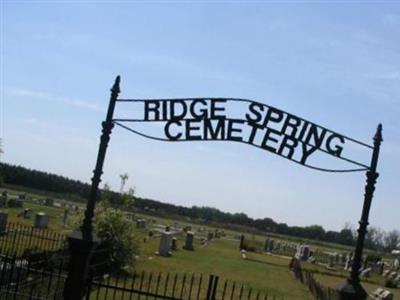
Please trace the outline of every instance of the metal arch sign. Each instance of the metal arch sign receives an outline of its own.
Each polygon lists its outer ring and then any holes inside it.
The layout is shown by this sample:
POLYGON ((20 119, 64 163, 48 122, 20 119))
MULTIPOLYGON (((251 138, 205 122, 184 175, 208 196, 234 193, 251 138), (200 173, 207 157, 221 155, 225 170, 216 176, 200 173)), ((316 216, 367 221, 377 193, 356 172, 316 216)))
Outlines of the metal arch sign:
POLYGON ((151 139, 174 142, 189 141, 232 141, 248 144, 279 155, 297 163, 314 169, 331 172, 343 172, 366 171, 367 183, 365 187, 364 201, 353 262, 350 277, 337 289, 342 299, 351 299, 364 300, 367 294, 360 284, 359 273, 364 245, 364 241, 367 230, 369 214, 376 181, 378 177, 377 166, 382 138, 382 124, 378 126, 372 146, 348 137, 296 116, 262 103, 246 99, 224 98, 148 99, 117 99, 120 92, 120 76, 117 76, 111 92, 106 118, 102 125, 102 131, 95 169, 93 173, 91 189, 85 212, 85 216, 81 228, 70 236, 72 257, 69 272, 64 291, 64 299, 70 300, 82 298, 85 286, 81 284, 79 289, 75 288, 72 279, 77 283, 87 282, 87 258, 82 258, 82 249, 86 249, 94 241, 92 221, 94 214, 94 210, 99 194, 99 188, 106 152, 114 124, 151 139), (309 162, 318 153, 322 153, 328 156, 356 166, 356 168, 327 168, 309 162), (115 104, 124 102, 142 105, 140 109, 135 110, 138 116, 126 118, 114 118, 115 104), (370 163, 363 163, 348 156, 346 150, 355 145, 372 152, 370 163), (162 122, 161 133, 147 133, 129 126, 135 123, 162 122), (237 105, 236 109, 230 109, 237 105))
POLYGON ((144 137, 162 141, 176 142, 191 141, 228 141, 244 143, 275 154, 310 168, 330 172, 350 172, 368 170, 368 164, 356 160, 346 155, 345 148, 357 146, 372 151, 372 146, 356 140, 271 106, 258 102, 246 99, 228 98, 182 98, 180 99, 116 99, 117 102, 136 104, 135 110, 135 118, 116 118, 112 121, 119 126, 144 137), (352 165, 352 168, 329 168, 312 164, 309 159, 318 152, 339 159, 352 165), (162 123, 157 132, 147 133, 131 124, 153 122, 162 123))

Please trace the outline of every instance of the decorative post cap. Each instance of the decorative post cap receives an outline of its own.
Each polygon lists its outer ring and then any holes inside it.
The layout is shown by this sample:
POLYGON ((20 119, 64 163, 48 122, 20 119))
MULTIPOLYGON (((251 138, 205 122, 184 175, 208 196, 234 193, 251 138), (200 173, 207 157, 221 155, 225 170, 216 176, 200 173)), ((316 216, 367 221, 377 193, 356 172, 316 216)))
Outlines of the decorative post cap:
POLYGON ((115 80, 114 84, 111 89, 111 92, 119 94, 120 92, 120 75, 118 75, 115 80))
POLYGON ((380 123, 379 122, 376 133, 374 137, 374 141, 377 142, 379 142, 379 144, 382 140, 383 142, 382 133, 382 124, 380 123))

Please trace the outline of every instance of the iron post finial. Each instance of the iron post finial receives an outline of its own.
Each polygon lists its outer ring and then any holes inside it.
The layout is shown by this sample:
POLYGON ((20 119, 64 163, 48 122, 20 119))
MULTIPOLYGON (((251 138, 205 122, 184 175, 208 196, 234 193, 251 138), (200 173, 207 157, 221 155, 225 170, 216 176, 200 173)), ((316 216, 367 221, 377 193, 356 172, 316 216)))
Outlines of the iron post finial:
POLYGON ((119 74, 116 78, 114 83, 111 89, 111 92, 118 94, 120 93, 120 76, 119 74))
POLYGON ((382 124, 380 123, 379 122, 376 133, 374 137, 374 141, 377 142, 379 142, 379 144, 382 140, 383 142, 382 133, 382 124))

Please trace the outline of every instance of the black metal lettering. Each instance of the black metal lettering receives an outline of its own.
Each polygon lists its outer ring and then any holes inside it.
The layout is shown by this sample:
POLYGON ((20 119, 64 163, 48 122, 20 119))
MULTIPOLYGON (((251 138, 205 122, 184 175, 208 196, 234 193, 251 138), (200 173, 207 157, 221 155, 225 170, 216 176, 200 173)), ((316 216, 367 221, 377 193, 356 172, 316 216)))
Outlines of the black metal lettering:
POLYGON ((249 123, 257 123, 261 121, 262 120, 262 116, 261 111, 264 111, 264 106, 260 104, 251 102, 253 103, 250 103, 249 108, 250 113, 246 113, 245 117, 249 123), (259 111, 257 109, 261 110, 259 111))
POLYGON ((173 124, 175 124, 180 127, 182 125, 180 121, 170 121, 168 122, 167 122, 164 128, 164 132, 166 137, 170 140, 178 140, 182 135, 182 133, 177 133, 176 135, 172 135, 170 131, 170 126, 173 124))
POLYGON ((293 155, 298 144, 298 141, 294 138, 288 136, 284 136, 284 137, 278 151, 278 154, 288 158, 291 159, 292 159, 293 155), (288 153, 285 155, 283 154, 284 150, 284 149, 288 149, 288 153))
POLYGON ((321 133, 319 133, 318 128, 319 127, 313 124, 309 124, 311 125, 308 132, 306 137, 304 143, 320 148, 321 145, 326 133, 326 130, 322 128, 321 129, 321 133), (311 145, 311 138, 313 142, 311 145))
POLYGON ((287 116, 282 127, 281 133, 289 136, 293 138, 295 137, 299 126, 301 123, 301 119, 298 118, 298 117, 291 115, 287 115, 287 116), (291 132, 289 134, 287 131, 288 128, 291 128, 291 132))
POLYGON ((326 140, 326 148, 329 153, 336 156, 340 157, 341 153, 342 153, 343 147, 338 145, 339 144, 334 145, 334 146, 331 144, 333 139, 339 139, 340 143, 343 144, 345 143, 345 140, 343 136, 339 135, 334 133, 335 134, 331 134, 326 140))
POLYGON ((267 145, 268 141, 271 141, 277 143, 280 141, 270 135, 273 134, 280 136, 280 132, 274 129, 270 128, 268 128, 264 136, 263 140, 261 144, 261 147, 271 152, 276 153, 276 148, 272 147, 271 145, 267 145))
POLYGON ((211 101, 211 107, 210 118, 213 119, 224 119, 226 118, 225 114, 218 115, 217 116, 216 112, 223 112, 225 113, 225 106, 221 107, 218 107, 215 105, 220 104, 224 104, 228 101, 225 99, 214 99, 212 100, 211 101))
POLYGON ((192 116, 196 119, 200 119, 207 118, 207 103, 204 99, 200 99, 198 100, 194 100, 190 105, 190 112, 192 116), (200 103, 206 108, 203 108, 199 109, 200 113, 196 113, 195 108, 195 106, 199 103, 200 103))
POLYGON ((225 120, 221 119, 215 120, 213 121, 216 122, 216 126, 213 126, 212 120, 210 119, 206 119, 202 122, 204 122, 203 126, 204 134, 204 139, 206 140, 210 139, 213 140, 224 139, 225 135, 225 120))
POLYGON ((168 101, 162 101, 162 114, 163 120, 168 120, 168 103, 170 103, 169 99, 168 101))
POLYGON ((277 123, 281 122, 283 118, 283 112, 274 108, 269 107, 269 108, 265 117, 263 125, 264 126, 266 127, 270 120, 271 121, 277 123))
POLYGON ((306 161, 311 154, 316 151, 318 147, 312 146, 308 146, 307 144, 303 143, 302 144, 302 156, 300 162, 300 163, 304 165, 306 162, 306 161), (309 147, 311 148, 308 148, 309 147))
POLYGON ((255 124, 252 123, 252 121, 248 121, 248 123, 251 127, 252 128, 251 131, 249 138, 249 143, 252 144, 254 143, 254 141, 257 131, 260 127, 255 124))
POLYGON ((182 119, 187 113, 187 105, 185 101, 183 100, 171 100, 170 105, 170 118, 173 119, 182 119), (178 115, 176 108, 177 108, 176 105, 179 104, 180 104, 182 109, 182 110, 178 115))
POLYGON ((300 132, 299 136, 296 138, 300 141, 302 141, 305 134, 308 128, 309 123, 305 121, 304 122, 304 123, 300 132))
POLYGON ((195 135, 194 136, 193 131, 200 130, 200 126, 199 124, 200 122, 196 120, 185 120, 186 124, 185 128, 186 140, 201 140, 201 135, 195 135), (199 126, 194 126, 197 125, 199 126))
POLYGON ((178 140, 182 135, 180 132, 174 135, 171 134, 170 129, 171 125, 174 124, 180 127, 182 125, 181 121, 169 121, 166 125, 165 123, 164 131, 165 135, 169 140, 174 141, 178 140))
POLYGON ((227 136, 227 140, 237 141, 241 141, 244 139, 240 136, 234 136, 233 133, 240 133, 242 132, 242 128, 234 128, 234 125, 237 124, 244 124, 245 121, 243 120, 230 120, 228 121, 227 136))
POLYGON ((160 105, 160 101, 154 100, 156 101, 145 101, 145 110, 144 119, 145 121, 149 121, 150 119, 150 114, 151 112, 154 113, 154 119, 152 119, 152 121, 156 121, 160 120, 160 114, 159 109, 160 105))

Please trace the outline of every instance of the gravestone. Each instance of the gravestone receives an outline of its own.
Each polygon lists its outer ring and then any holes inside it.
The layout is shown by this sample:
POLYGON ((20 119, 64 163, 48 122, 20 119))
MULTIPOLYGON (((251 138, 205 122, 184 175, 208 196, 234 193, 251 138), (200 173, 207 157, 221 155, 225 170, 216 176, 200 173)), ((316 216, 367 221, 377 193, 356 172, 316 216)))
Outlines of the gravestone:
POLYGON ((347 271, 351 269, 352 262, 352 258, 350 254, 349 253, 346 257, 346 261, 345 263, 344 270, 347 271))
POLYGON ((399 272, 397 276, 394 280, 396 284, 400 284, 400 274, 399 272))
POLYGON ((241 255, 242 259, 247 259, 246 250, 243 249, 239 252, 241 252, 241 255))
POLYGON ((268 248, 268 252, 272 253, 274 249, 274 240, 270 239, 272 240, 269 240, 268 248))
POLYGON ((370 277, 371 271, 373 269, 369 268, 368 268, 364 269, 364 270, 360 272, 360 277, 362 278, 366 278, 370 277))
POLYGON ((269 239, 268 237, 265 241, 264 248, 264 252, 268 252, 269 243, 269 239))
POLYGON ((378 272, 381 276, 383 274, 384 266, 384 262, 382 261, 378 261, 377 265, 378 267, 378 272))
POLYGON ((395 271, 391 272, 390 273, 388 277, 388 279, 394 280, 397 276, 397 272, 393 272, 395 271))
POLYGON ((172 235, 169 231, 165 231, 161 233, 159 249, 159 255, 164 256, 166 257, 171 256, 171 251, 172 235))
POLYGON ((310 251, 310 249, 308 245, 303 245, 302 250, 301 256, 301 260, 302 260, 306 261, 309 257, 310 251))
POLYGON ((297 258, 303 261, 307 261, 309 257, 310 254, 310 250, 308 245, 299 245, 297 248, 296 256, 297 258))
POLYGON ((141 228, 146 228, 147 222, 147 220, 146 219, 142 219, 141 222, 141 228))
POLYGON ((29 208, 25 208, 23 211, 23 217, 27 219, 30 219, 32 217, 32 213, 33 213, 31 209, 29 208))
POLYGON ((64 209, 63 220, 63 225, 65 226, 67 225, 68 219, 69 209, 67 208, 64 209))
POLYGON ((334 263, 335 259, 334 255, 331 254, 330 256, 329 254, 328 265, 327 264, 328 268, 332 268, 334 267, 334 263))
POLYGON ((385 269, 387 270, 383 271, 382 275, 384 278, 388 277, 391 271, 390 269, 385 269))
POLYGON ((245 237, 246 236, 242 235, 240 237, 240 243, 239 248, 240 250, 244 249, 244 241, 245 237))
POLYGON ((3 191, 0 197, 0 207, 7 207, 8 199, 8 193, 7 191, 3 191))
POLYGON ((8 214, 4 212, 0 211, 0 235, 2 235, 6 232, 6 228, 7 224, 8 214))
POLYGON ((48 227, 49 218, 47 217, 49 216, 42 212, 40 212, 36 214, 34 222, 34 227, 37 228, 44 229, 48 227))
POLYGON ((393 300, 393 294, 389 291, 385 290, 381 288, 379 288, 375 290, 372 295, 372 298, 376 300, 393 300))
POLYGON ((276 244, 275 251, 280 251, 281 249, 281 243, 279 242, 276 244))
POLYGON ((144 219, 137 219, 136 222, 136 228, 146 228, 146 220, 144 219))
POLYGON ((193 244, 194 236, 193 232, 189 231, 188 231, 186 235, 185 244, 183 248, 186 250, 194 250, 193 244))
POLYGON ((398 258, 396 258, 393 263, 393 267, 395 271, 398 271, 400 267, 400 262, 398 258))
POLYGON ((310 263, 315 264, 316 262, 316 261, 315 257, 311 256, 310 256, 307 261, 310 263))
POLYGON ((174 251, 178 250, 177 239, 178 238, 174 237, 173 236, 171 246, 171 250, 174 251))

